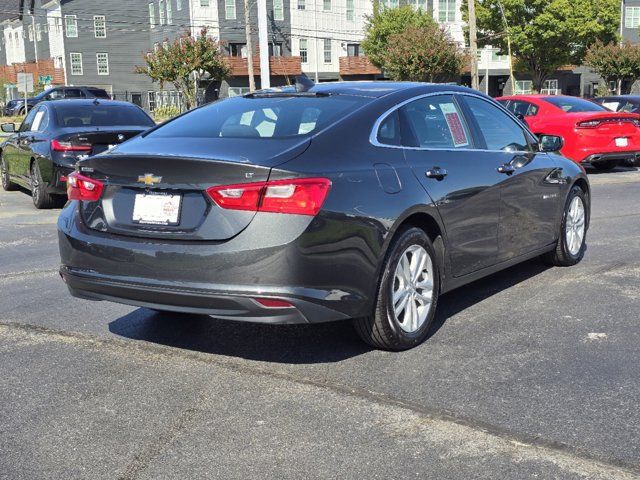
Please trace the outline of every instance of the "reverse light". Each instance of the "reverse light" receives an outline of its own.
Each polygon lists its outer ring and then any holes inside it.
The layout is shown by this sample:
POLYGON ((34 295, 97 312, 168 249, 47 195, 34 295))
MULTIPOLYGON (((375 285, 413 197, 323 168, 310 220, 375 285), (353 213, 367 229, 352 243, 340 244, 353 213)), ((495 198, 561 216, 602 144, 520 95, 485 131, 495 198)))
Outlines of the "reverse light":
POLYGON ((98 180, 92 179, 82 175, 77 172, 73 172, 67 176, 67 193, 69 200, 95 201, 99 200, 103 190, 104 184, 98 180))
POLYGON ((302 178, 261 182, 256 182, 243 184, 218 186, 207 188, 207 193, 216 204, 225 209, 255 211, 315 216, 321 208, 331 185, 330 180, 325 178, 302 178))
POLYGON ((53 151, 60 151, 64 152, 71 151, 91 151, 93 146, 85 144, 73 144, 70 142, 62 142, 56 139, 51 141, 51 147, 53 151))

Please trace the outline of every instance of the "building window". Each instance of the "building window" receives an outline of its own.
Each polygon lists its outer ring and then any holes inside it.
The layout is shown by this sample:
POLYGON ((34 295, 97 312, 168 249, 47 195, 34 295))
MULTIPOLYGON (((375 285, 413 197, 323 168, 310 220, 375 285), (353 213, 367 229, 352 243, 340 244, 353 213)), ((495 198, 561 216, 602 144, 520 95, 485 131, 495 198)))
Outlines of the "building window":
POLYGON ((272 57, 281 57, 282 55, 282 44, 278 43, 270 43, 269 46, 269 56, 272 57))
POLYGON ((98 15, 93 17, 94 21, 94 32, 95 38, 106 38, 106 23, 104 15, 98 15))
POLYGON ((169 25, 173 24, 173 15, 172 4, 172 0, 167 0, 166 8, 166 12, 167 24, 169 25))
POLYGON ((156 26, 155 13, 155 7, 154 3, 149 3, 149 16, 150 24, 151 28, 154 28, 156 26))
POLYGON ((62 56, 55 56, 54 59, 54 68, 63 68, 63 60, 62 56))
POLYGON ((148 93, 148 108, 150 112, 154 112, 156 107, 156 92, 150 91, 148 93))
POLYGON ((200 6, 203 7, 208 7, 209 5, 209 0, 200 0, 200 6))
POLYGON ((540 93, 542 94, 549 95, 557 95, 561 93, 559 89, 559 83, 557 79, 550 79, 544 81, 543 88, 542 88, 540 93))
POLYGON ((305 39, 301 38, 300 40, 299 38, 299 54, 301 59, 301 63, 307 63, 308 61, 308 43, 307 39, 305 39))
POLYGON ((244 95, 250 92, 248 87, 229 87, 228 92, 228 96, 229 98, 244 95))
POLYGON ((236 19, 236 7, 235 0, 225 0, 225 19, 236 19))
POLYGON ((362 51, 360 45, 358 44, 347 44, 347 56, 352 57, 356 57, 361 56, 362 51))
POLYGON ((638 28, 640 25, 640 7, 631 7, 627 6, 629 7, 625 7, 625 20, 624 22, 625 28, 634 29, 638 28))
POLYGON ((163 0, 159 0, 158 8, 159 10, 159 24, 164 26, 165 22, 165 9, 164 2, 163 0))
POLYGON ((38 42, 42 40, 42 36, 41 25, 38 23, 36 23, 35 27, 36 39, 38 42))
POLYGON ((531 94, 532 90, 532 81, 530 80, 517 80, 515 83, 515 92, 514 92, 516 95, 521 94, 531 94))
POLYGON ((305 10, 306 8, 305 0, 297 0, 297 9, 300 10, 305 10))
POLYGON ((380 0, 380 5, 384 8, 397 8, 399 5, 399 0, 380 0))
POLYGON ((242 43, 230 43, 229 46, 229 55, 233 57, 238 57, 245 58, 247 57, 247 53, 246 44, 242 43))
POLYGON ((28 37, 30 42, 33 42, 34 40, 34 32, 33 27, 34 26, 30 25, 28 27, 28 37))
POLYGON ((346 17, 347 21, 354 21, 355 19, 355 15, 354 0, 346 0, 346 17))
POLYGON ((331 0, 323 0, 323 10, 326 11, 330 11, 331 9, 331 0))
POLYGON ((182 9, 182 0, 176 0, 176 9, 179 11, 183 10, 182 9))
POLYGON ((331 63, 332 61, 332 43, 331 39, 327 38, 325 38, 324 40, 323 38, 324 50, 324 63, 331 63))
POLYGON ((438 0, 438 20, 441 22, 454 22, 456 19, 456 0, 438 0))
POLYGON ((284 15, 283 0, 273 0, 274 21, 275 20, 280 21, 284 20, 284 15))
POLYGON ((71 75, 83 75, 82 54, 75 52, 70 53, 71 67, 71 75))
POLYGON ((67 38, 73 38, 78 37, 77 23, 77 19, 76 15, 65 15, 66 33, 67 38))
POLYGON ((98 75, 109 75, 109 68, 108 53, 97 53, 96 55, 97 63, 97 67, 98 75))
POLYGON ((421 9, 425 11, 426 11, 427 7, 426 6, 426 0, 414 0, 414 5, 416 9, 421 9))
POLYGON ((491 61, 494 62, 501 62, 509 60, 507 55, 503 55, 499 54, 500 50, 493 48, 495 49, 491 49, 491 61))

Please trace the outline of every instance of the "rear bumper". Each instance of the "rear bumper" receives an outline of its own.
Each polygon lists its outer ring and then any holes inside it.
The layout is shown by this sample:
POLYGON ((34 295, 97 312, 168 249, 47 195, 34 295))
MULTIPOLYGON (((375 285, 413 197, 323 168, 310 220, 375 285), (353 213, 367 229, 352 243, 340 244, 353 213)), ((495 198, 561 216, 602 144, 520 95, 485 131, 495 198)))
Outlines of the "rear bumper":
POLYGON ((71 294, 76 297, 89 300, 105 300, 124 304, 161 310, 211 315, 219 319, 237 320, 262 323, 283 324, 316 323, 349 318, 343 314, 295 296, 301 292, 291 289, 287 292, 273 292, 265 293, 262 289, 252 292, 247 291, 246 287, 234 287, 210 285, 205 288, 201 286, 169 285, 138 278, 121 278, 101 275, 91 272, 62 267, 60 273, 71 294), (258 303, 254 298, 268 298, 288 301, 293 307, 280 308, 266 307, 258 303))
POLYGON ((67 191, 67 186, 66 179, 70 173, 74 171, 74 167, 67 167, 54 164, 52 172, 52 177, 49 182, 48 187, 48 193, 62 195, 66 195, 67 191))
POLYGON ((151 239, 109 234, 87 228, 79 217, 77 202, 73 201, 64 208, 58 220, 58 234, 61 259, 61 273, 72 295, 93 300, 103 300, 163 310, 209 314, 218 318, 271 323, 315 323, 345 319, 365 315, 372 307, 372 290, 376 287, 374 265, 365 261, 355 248, 345 251, 344 243, 314 245, 307 235, 309 231, 318 236, 318 218, 261 213, 241 233, 227 241, 192 241, 151 239), (294 308, 267 308, 256 302, 255 298, 270 298, 288 301, 294 308))
POLYGON ((640 165, 640 151, 630 151, 626 152, 621 152, 599 153, 592 154, 583 159, 580 163, 584 165, 595 165, 599 163, 605 163, 616 162, 621 165, 627 164, 630 165, 640 165))

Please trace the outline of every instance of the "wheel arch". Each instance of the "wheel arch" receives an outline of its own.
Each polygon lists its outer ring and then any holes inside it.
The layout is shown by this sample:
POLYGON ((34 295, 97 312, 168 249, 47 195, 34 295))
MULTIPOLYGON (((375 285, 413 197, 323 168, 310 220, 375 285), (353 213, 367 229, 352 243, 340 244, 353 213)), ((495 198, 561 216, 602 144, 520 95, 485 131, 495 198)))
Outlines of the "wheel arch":
POLYGON ((587 203, 586 207, 587 211, 586 222, 586 226, 588 229, 590 222, 591 206, 590 191, 590 187, 589 183, 586 179, 582 177, 578 177, 573 183, 569 191, 575 186, 578 186, 584 193, 587 199, 587 203))

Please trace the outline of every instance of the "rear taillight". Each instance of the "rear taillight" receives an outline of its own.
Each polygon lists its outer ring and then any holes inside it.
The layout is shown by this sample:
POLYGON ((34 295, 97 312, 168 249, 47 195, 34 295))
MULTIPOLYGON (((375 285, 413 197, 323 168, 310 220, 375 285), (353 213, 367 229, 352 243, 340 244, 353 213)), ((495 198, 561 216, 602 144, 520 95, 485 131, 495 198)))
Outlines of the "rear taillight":
POLYGON ((319 211, 331 186, 330 180, 323 178, 303 178, 301 179, 292 179, 210 187, 207 192, 213 201, 221 207, 227 209, 295 214, 315 216, 319 211))
POLYGON ((91 151, 93 146, 86 144, 73 144, 70 142, 62 142, 55 139, 51 141, 51 147, 53 151, 64 151, 62 152, 71 151, 91 151))
POLYGON ((72 172, 67 178, 67 193, 69 200, 95 201, 99 200, 103 190, 104 184, 97 180, 86 177, 76 172, 72 172))
POLYGON ((595 128, 599 126, 601 122, 598 120, 589 120, 587 121, 578 122, 576 127, 583 128, 595 128))

